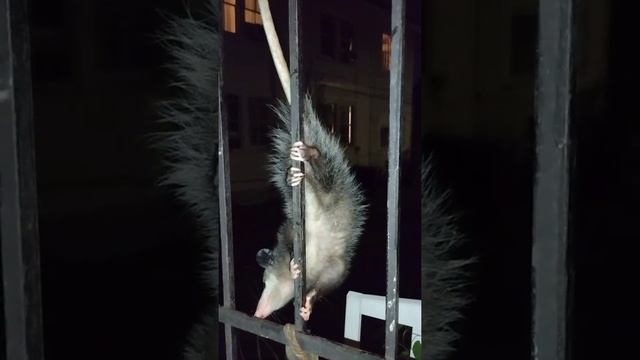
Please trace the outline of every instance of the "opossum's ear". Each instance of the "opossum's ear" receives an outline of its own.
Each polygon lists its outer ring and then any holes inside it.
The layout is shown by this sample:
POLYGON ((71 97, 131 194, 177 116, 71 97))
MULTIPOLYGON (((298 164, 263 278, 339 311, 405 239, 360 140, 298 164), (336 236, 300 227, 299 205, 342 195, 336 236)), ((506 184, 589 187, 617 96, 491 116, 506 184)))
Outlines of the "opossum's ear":
POLYGON ((259 265, 264 268, 265 268, 273 263, 273 255, 271 250, 265 248, 258 251, 256 256, 256 260, 259 265))

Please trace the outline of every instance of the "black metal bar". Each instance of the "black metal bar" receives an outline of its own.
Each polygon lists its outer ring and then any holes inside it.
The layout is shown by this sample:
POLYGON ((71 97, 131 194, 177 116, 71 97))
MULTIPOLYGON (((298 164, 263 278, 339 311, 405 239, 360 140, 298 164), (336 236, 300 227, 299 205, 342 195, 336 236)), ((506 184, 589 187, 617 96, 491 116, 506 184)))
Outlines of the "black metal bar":
MULTIPOLYGON (((234 260, 232 227, 231 199, 228 130, 228 120, 225 110, 223 85, 224 61, 224 34, 222 14, 218 26, 220 39, 219 44, 219 54, 220 64, 218 78, 218 104, 219 114, 218 118, 219 128, 218 176, 221 249, 222 274, 223 282, 223 305, 229 308, 235 308, 235 289, 234 260)), ((237 358, 237 343, 234 329, 230 325, 225 325, 225 352, 227 360, 233 360, 237 358)), ((224 13, 224 4, 221 0, 218 5, 220 9, 219 15, 224 13)))
POLYGON ((539 5, 539 58, 536 99, 537 113, 537 155, 538 159, 534 203, 534 217, 532 262, 534 303, 533 316, 533 359, 562 360, 566 358, 567 306, 568 277, 567 254, 569 223, 568 219, 569 203, 569 148, 570 144, 569 129, 573 72, 572 65, 574 4, 572 0, 540 0, 539 5))
MULTIPOLYGON (((302 54, 300 27, 300 16, 301 0, 289 0, 289 37, 291 92, 291 123, 292 143, 303 139, 304 133, 301 123, 304 109, 304 103, 301 74, 302 54)), ((295 237, 294 238, 294 260, 300 265, 302 272, 295 282, 294 312, 296 329, 300 331, 304 330, 305 323, 299 313, 299 309, 305 302, 306 281, 305 242, 304 181, 298 186, 293 188, 293 216, 295 237)), ((292 166, 300 168, 304 173, 304 163, 292 160, 292 166)))
MULTIPOLYGON (((302 348, 323 358, 340 360, 342 359, 365 360, 382 360, 380 356, 346 345, 328 340, 324 338, 307 334, 302 332, 297 332, 297 338, 302 348)), ((283 344, 288 344, 283 332, 283 326, 270 321, 251 317, 241 312, 224 307, 219 308, 219 318, 221 322, 242 330, 283 344)))
POLYGON ((2 268, 4 316, 5 355, 8 360, 39 360, 43 357, 41 291, 37 197, 32 108, 29 28, 27 1, 0 0, 0 87, 0 216, 1 260, 2 268))
POLYGON ((387 228, 387 278, 385 342, 385 359, 395 359, 397 348, 398 309, 398 225, 400 219, 399 202, 400 162, 401 129, 403 94, 403 84, 402 77, 404 68, 405 24, 405 0, 393 0, 391 18, 391 37, 390 82, 389 115, 388 193, 387 202, 388 221, 387 228))

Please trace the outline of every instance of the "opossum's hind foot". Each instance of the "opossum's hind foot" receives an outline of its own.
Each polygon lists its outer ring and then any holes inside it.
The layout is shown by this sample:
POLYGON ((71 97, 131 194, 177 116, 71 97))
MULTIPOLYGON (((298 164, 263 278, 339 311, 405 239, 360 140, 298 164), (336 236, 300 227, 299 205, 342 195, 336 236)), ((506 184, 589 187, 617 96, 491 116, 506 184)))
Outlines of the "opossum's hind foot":
POLYGON ((290 262, 290 270, 292 274, 292 277, 294 280, 297 279, 301 272, 301 268, 299 264, 296 264, 295 259, 292 259, 290 262))
POLYGON ((292 160, 307 162, 312 159, 317 159, 320 155, 319 150, 315 147, 305 145, 303 142, 299 141, 294 143, 290 151, 290 156, 292 160))
POLYGON ((303 319, 304 321, 308 321, 310 317, 312 311, 312 307, 314 300, 315 297, 317 293, 315 289, 309 292, 306 297, 304 307, 303 305, 300 309, 300 315, 303 319))
POLYGON ((294 167, 290 167, 292 168, 289 168, 286 180, 288 185, 291 186, 298 186, 302 181, 304 177, 304 173, 302 173, 301 169, 294 167))

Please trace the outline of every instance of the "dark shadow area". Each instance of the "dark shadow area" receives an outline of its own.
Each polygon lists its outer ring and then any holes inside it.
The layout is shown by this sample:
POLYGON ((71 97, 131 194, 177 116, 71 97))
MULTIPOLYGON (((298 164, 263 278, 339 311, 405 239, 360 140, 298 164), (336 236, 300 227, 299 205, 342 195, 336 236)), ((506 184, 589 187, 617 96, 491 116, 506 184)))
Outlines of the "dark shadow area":
POLYGON ((425 7, 425 82, 423 102, 423 149, 434 158, 435 172, 439 182, 452 191, 453 209, 459 213, 461 230, 470 240, 463 251, 478 257, 473 267, 471 294, 474 299, 465 312, 467 318, 455 326, 462 336, 451 359, 530 359, 531 322, 530 282, 534 161, 534 101, 535 61, 537 42, 537 1, 452 2, 432 0, 425 7))
MULTIPOLYGON (((455 358, 528 359, 531 351, 530 252, 532 237, 532 211, 536 165, 534 120, 535 112, 534 96, 536 65, 529 60, 535 58, 537 1, 513 1, 467 2, 452 4, 445 1, 429 1, 426 7, 426 60, 424 145, 437 159, 437 168, 445 183, 452 188, 458 208, 462 210, 464 228, 472 239, 470 249, 481 257, 476 274, 476 301, 470 306, 468 319, 459 327, 464 335, 455 358)), ((572 99, 570 183, 568 345, 570 355, 575 359, 620 358, 631 352, 635 305, 637 301, 629 287, 634 281, 633 268, 638 230, 634 220, 638 218, 638 153, 639 145, 638 108, 635 101, 638 78, 638 56, 632 46, 636 17, 628 4, 622 2, 576 1, 573 95, 572 99)))
POLYGON ((455 208, 461 216, 460 227, 470 240, 464 251, 479 257, 478 263, 473 266, 473 284, 470 290, 475 299, 466 311, 467 319, 456 326, 463 336, 453 359, 468 359, 473 353, 480 358, 503 359, 523 359, 528 358, 530 296, 529 273, 531 217, 532 158, 521 155, 525 149, 498 143, 427 136, 423 145, 433 153, 441 182, 448 185, 453 193, 455 208))
POLYGON ((635 351, 634 337, 637 320, 638 297, 634 293, 631 284, 635 283, 635 261, 640 233, 637 225, 640 177, 640 128, 637 120, 640 114, 637 103, 640 58, 632 46, 637 20, 630 3, 613 1, 599 8, 582 5, 577 30, 585 35, 581 42, 582 48, 591 49, 594 41, 604 41, 605 47, 583 52, 587 54, 579 62, 577 82, 587 85, 576 96, 574 128, 575 136, 575 154, 572 210, 573 232, 571 239, 573 258, 573 303, 574 317, 572 322, 573 356, 578 359, 622 358, 635 351), (594 65, 604 60, 603 69, 594 65))
POLYGON ((170 95, 168 73, 164 67, 168 58, 157 40, 158 33, 166 27, 166 14, 185 15, 183 1, 35 1, 30 1, 33 63, 33 95, 40 221, 45 357, 51 359, 181 359, 185 337, 201 304, 196 275, 198 255, 193 223, 189 215, 166 190, 156 184, 160 171, 159 154, 150 149, 149 134, 158 130, 156 104, 170 95))

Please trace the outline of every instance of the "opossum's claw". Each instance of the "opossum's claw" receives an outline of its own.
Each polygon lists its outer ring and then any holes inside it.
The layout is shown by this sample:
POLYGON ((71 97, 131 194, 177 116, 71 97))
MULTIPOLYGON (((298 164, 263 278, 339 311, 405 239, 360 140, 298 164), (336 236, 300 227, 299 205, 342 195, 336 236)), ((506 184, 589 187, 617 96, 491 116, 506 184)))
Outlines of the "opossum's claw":
POLYGON ((298 161, 308 161, 308 156, 305 160, 305 152, 306 146, 301 142, 298 142, 294 143, 290 150, 290 155, 291 159, 298 161))
POLYGON ((308 162, 312 158, 316 159, 321 155, 317 148, 310 146, 305 145, 303 142, 299 141, 294 143, 290 150, 290 155, 291 159, 298 161, 308 162))
POLYGON ((288 185, 293 186, 298 186, 301 182, 304 177, 304 175, 299 168, 291 167, 287 175, 287 179, 286 180, 288 185))
POLYGON ((310 317, 312 310, 312 308, 313 300, 316 294, 316 290, 312 290, 307 294, 306 298, 305 305, 300 308, 300 315, 303 319, 304 321, 308 321, 310 317))
POLYGON ((310 317, 311 311, 311 307, 308 307, 308 309, 305 305, 305 307, 301 307, 300 311, 300 315, 304 321, 308 321, 310 317))
POLYGON ((292 277, 294 280, 297 279, 301 272, 301 268, 300 265, 295 263, 295 259, 292 259, 290 263, 290 270, 292 274, 292 277))

